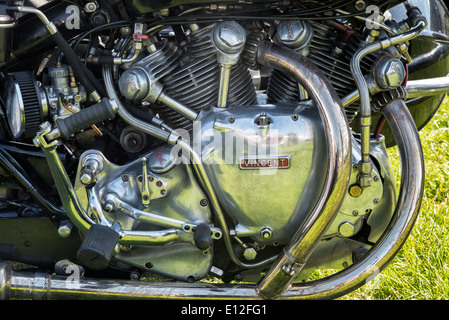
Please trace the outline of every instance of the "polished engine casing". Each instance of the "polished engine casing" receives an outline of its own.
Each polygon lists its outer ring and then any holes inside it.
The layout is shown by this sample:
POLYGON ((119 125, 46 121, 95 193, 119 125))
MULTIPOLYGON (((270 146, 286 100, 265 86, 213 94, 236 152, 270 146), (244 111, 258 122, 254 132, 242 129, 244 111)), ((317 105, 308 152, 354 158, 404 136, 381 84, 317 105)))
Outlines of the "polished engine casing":
MULTIPOLYGON (((194 128, 194 144, 201 147, 201 155, 207 172, 223 209, 233 219, 235 235, 239 237, 249 237, 256 242, 268 245, 286 245, 313 209, 323 187, 323 182, 327 172, 328 158, 322 122, 318 111, 309 103, 280 103, 275 105, 250 106, 229 108, 212 108, 202 111, 197 121, 202 126, 194 128), (282 165, 283 159, 288 159, 288 166, 282 165), (266 119, 266 125, 260 125, 261 119, 266 119)), ((369 240, 375 242, 385 229, 393 213, 396 201, 395 180, 383 136, 371 140, 372 156, 376 164, 373 168, 374 181, 371 187, 363 189, 360 194, 354 194, 353 189, 349 190, 340 207, 339 213, 326 233, 325 238, 349 238, 357 234, 366 222, 371 229, 369 240)), ((350 187, 356 187, 358 174, 357 165, 361 152, 360 144, 356 136, 353 137, 352 156, 354 168, 350 180, 350 187)))
MULTIPOLYGON (((250 237, 255 241, 266 244, 286 244, 313 208, 322 188, 327 166, 326 142, 322 128, 321 120, 316 109, 307 104, 296 103, 223 109, 217 108, 204 111, 200 114, 201 126, 201 137, 197 131, 196 141, 202 140, 202 159, 225 212, 231 216, 235 225, 236 236, 250 237), (242 159, 266 159, 278 159, 288 158, 290 162, 288 167, 277 166, 267 167, 256 166, 250 169, 242 168, 242 159), (271 154, 257 153, 258 149, 247 147, 255 144, 259 146, 266 144, 264 151, 271 149, 271 154), (266 115, 270 122, 267 126, 257 125, 261 115, 266 115)), ((373 168, 376 178, 372 187, 368 188, 360 195, 353 197, 348 193, 342 204, 339 214, 327 232, 326 237, 340 236, 340 224, 349 224, 354 228, 351 234, 341 232, 344 237, 349 237, 359 232, 364 219, 370 218, 372 228, 375 232, 373 237, 386 227, 379 221, 388 221, 394 207, 395 199, 394 179, 383 139, 372 139, 373 153, 380 167, 373 168), (373 213, 380 208, 382 213, 373 213)), ((354 170, 350 181, 350 185, 357 185, 357 172, 356 165, 360 156, 360 145, 354 137, 353 142, 353 156, 354 170)))
POLYGON ((224 109, 212 108, 202 111, 197 121, 201 126, 201 130, 194 130, 194 142, 201 145, 201 155, 206 171, 212 182, 223 209, 233 219, 236 236, 250 237, 262 244, 286 244, 313 208, 323 187, 326 170, 328 166, 328 157, 326 153, 326 141, 322 124, 318 112, 309 104, 294 104, 237 107, 224 109))
MULTIPOLYGON (((320 115, 311 102, 299 103, 284 103, 224 108, 207 108, 201 111, 193 126, 193 131, 178 130, 182 139, 189 139, 195 152, 199 154, 224 212, 228 219, 232 235, 264 245, 282 246, 288 243, 296 231, 312 211, 322 191, 328 165, 327 144, 320 115)), ((89 150, 82 155, 75 183, 75 189, 86 212, 95 201, 85 192, 91 187, 104 209, 109 195, 113 195, 138 210, 149 212, 165 218, 213 226, 213 212, 190 164, 191 158, 181 149, 164 144, 126 165, 117 165, 110 162, 97 150, 89 150), (84 164, 93 157, 101 161, 101 170, 96 176, 95 186, 87 186, 79 181, 84 164), (151 179, 149 204, 143 204, 142 179, 146 169, 151 179)), ((304 273, 318 266, 333 267, 352 264, 354 249, 367 246, 354 238, 366 224, 370 227, 369 241, 376 242, 387 226, 396 204, 395 182, 383 137, 371 140, 372 155, 375 165, 373 169, 373 184, 358 194, 351 191, 351 186, 357 186, 357 164, 360 157, 360 145, 355 134, 352 141, 352 160, 354 167, 350 179, 350 188, 340 207, 339 212, 304 269, 304 273)), ((200 250, 194 243, 192 234, 178 229, 179 237, 170 241, 161 242, 155 241, 154 245, 120 246, 111 262, 113 266, 129 265, 171 278, 188 281, 201 279, 211 271, 214 253, 214 244, 207 250, 200 250)), ((165 231, 161 226, 131 217, 117 210, 104 213, 109 221, 116 221, 120 223, 122 230, 141 231, 165 231)))
MULTIPOLYGON (((206 197, 196 180, 191 168, 181 162, 175 165, 176 160, 172 154, 172 146, 164 145, 151 151, 142 158, 121 166, 108 161, 101 152, 94 150, 88 150, 80 158, 87 159, 94 157, 100 160, 102 168, 96 176, 96 182, 91 191, 97 196, 103 208, 108 195, 113 195, 134 208, 160 216, 187 222, 212 224, 212 217, 210 209, 207 205, 206 197), (143 204, 142 188, 143 158, 147 169, 149 184, 149 204, 143 204)), ((206 276, 211 267, 213 255, 213 247, 208 250, 201 250, 195 246, 192 233, 169 229, 130 217, 120 212, 103 212, 109 221, 119 221, 122 230, 145 231, 155 231, 155 245, 144 245, 120 246, 110 264, 118 268, 130 265, 136 268, 167 277, 185 281, 191 281, 198 280, 206 276), (158 241, 159 231, 172 235, 175 231, 179 236, 170 241, 158 241)), ((85 211, 89 213, 89 208, 93 203, 90 199, 85 186, 80 181, 80 174, 84 165, 82 160, 79 164, 75 187, 76 192, 85 211)))

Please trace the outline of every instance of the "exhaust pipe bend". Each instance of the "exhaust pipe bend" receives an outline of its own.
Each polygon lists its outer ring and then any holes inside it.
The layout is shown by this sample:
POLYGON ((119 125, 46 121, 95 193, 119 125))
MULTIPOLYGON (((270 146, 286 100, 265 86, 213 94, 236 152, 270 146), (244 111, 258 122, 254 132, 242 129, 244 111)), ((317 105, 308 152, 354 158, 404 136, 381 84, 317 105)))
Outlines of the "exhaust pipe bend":
POLYGON ((397 143, 401 161, 402 174, 401 179, 401 184, 398 202, 392 220, 381 238, 366 254, 361 260, 335 275, 309 283, 292 286, 285 294, 283 298, 289 299, 298 297, 320 299, 332 299, 346 294, 362 286, 384 269, 400 250, 407 239, 414 225, 421 205, 425 179, 424 160, 420 138, 414 121, 404 101, 399 99, 391 102, 383 108, 382 112, 390 126, 397 143))
POLYGON ((326 181, 318 202, 306 220, 297 231, 279 259, 275 262, 258 285, 257 293, 265 298, 272 299, 281 296, 288 288, 293 280, 299 273, 335 217, 347 191, 352 164, 351 159, 352 148, 349 127, 339 97, 322 72, 309 60, 293 50, 273 44, 267 40, 260 44, 257 54, 257 61, 261 64, 293 75, 299 84, 303 86, 315 103, 320 112, 324 127, 327 143, 329 162, 326 181))

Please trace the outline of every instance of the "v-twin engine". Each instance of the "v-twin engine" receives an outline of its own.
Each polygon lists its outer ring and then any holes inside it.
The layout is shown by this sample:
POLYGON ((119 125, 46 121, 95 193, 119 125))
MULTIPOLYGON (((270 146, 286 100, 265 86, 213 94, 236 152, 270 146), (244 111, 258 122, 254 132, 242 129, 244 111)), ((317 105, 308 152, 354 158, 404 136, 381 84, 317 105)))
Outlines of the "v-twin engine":
MULTIPOLYGON (((92 224, 111 225, 116 224, 118 232, 125 230, 131 234, 142 234, 142 241, 123 241, 112 259, 91 259, 92 254, 79 255, 85 266, 100 269, 111 263, 117 266, 125 264, 160 275, 187 281, 203 279, 209 272, 220 275, 226 274, 230 261, 214 252, 212 242, 223 243, 223 230, 214 226, 214 214, 211 210, 209 194, 196 179, 191 163, 199 160, 230 226, 230 234, 237 243, 236 251, 249 266, 261 268, 285 246, 319 203, 325 183, 330 159, 322 119, 314 101, 306 96, 292 98, 280 93, 293 87, 275 87, 276 82, 292 77, 280 71, 271 73, 267 94, 257 90, 247 66, 238 59, 244 49, 246 32, 237 22, 223 22, 200 28, 194 25, 186 42, 180 45, 167 38, 152 43, 146 54, 132 62, 116 74, 119 78, 118 87, 129 109, 139 104, 151 109, 168 128, 175 128, 184 144, 192 146, 196 159, 180 146, 161 145, 128 164, 115 166, 99 151, 88 150, 82 155, 75 184, 75 190, 87 215, 93 217, 92 224), (284 98, 277 100, 275 92, 284 98), (224 90, 227 98, 220 97, 224 90)), ((393 177, 382 138, 372 139, 372 154, 378 166, 373 169, 375 183, 363 193, 357 182, 357 162, 361 153, 359 142, 355 136, 352 140, 353 167, 349 192, 345 197, 339 212, 310 261, 310 269, 317 264, 353 263, 355 252, 364 253, 369 247, 350 238, 369 229, 368 241, 376 241, 392 214, 396 197, 393 177), (323 260, 324 253, 336 247, 340 248, 331 258, 323 260)), ((243 54, 251 60, 251 46, 243 54)), ((241 270, 236 270, 232 274, 244 275, 241 270)), ((309 36, 307 46, 314 41, 309 36)), ((309 269, 304 267, 304 278, 309 269)), ((296 86, 298 92, 303 88, 296 86)))
MULTIPOLYGON (((359 14, 371 1, 232 2, 160 6, 150 1, 86 1, 80 30, 62 35, 45 14, 63 12, 59 3, 44 13, 33 8, 0 5, 0 18, 10 13, 37 15, 36 23, 44 22, 43 30, 58 44, 36 59, 14 47, 8 62, 0 50, 0 102, 6 111, 2 118, 10 147, 0 146, 0 159, 7 175, 12 172, 23 190, 5 194, 9 205, 15 205, 13 196, 30 192, 32 200, 51 211, 50 219, 58 228, 58 237, 77 240, 72 261, 59 259, 54 265, 56 274, 68 276, 64 268, 73 264, 99 275, 115 270, 135 278, 173 279, 189 283, 215 277, 226 283, 245 281, 256 285, 228 286, 218 290, 212 285, 176 283, 182 297, 195 296, 227 297, 230 289, 234 297, 266 298, 338 295, 354 289, 391 260, 401 246, 416 217, 422 190, 422 155, 415 123, 404 102, 415 86, 431 87, 428 83, 415 82, 407 89, 411 73, 409 46, 429 25, 417 7, 376 0, 376 4, 392 13, 375 22, 359 14), (44 169, 33 163, 49 190, 48 199, 40 194, 8 154, 27 145, 44 160, 44 169), (403 169, 399 193, 387 148, 397 142, 403 169), (308 285, 309 275, 316 269, 337 269, 342 274, 308 285), (367 28, 370 21, 377 28, 367 28)), ((163 285, 145 288, 151 297, 165 297, 172 287, 163 285)), ((23 18, 23 27, 14 28, 15 33, 35 22, 23 18)), ((0 21, 0 30, 8 35, 10 25, 0 21)), ((40 48, 37 42, 32 47, 34 53, 40 48)))

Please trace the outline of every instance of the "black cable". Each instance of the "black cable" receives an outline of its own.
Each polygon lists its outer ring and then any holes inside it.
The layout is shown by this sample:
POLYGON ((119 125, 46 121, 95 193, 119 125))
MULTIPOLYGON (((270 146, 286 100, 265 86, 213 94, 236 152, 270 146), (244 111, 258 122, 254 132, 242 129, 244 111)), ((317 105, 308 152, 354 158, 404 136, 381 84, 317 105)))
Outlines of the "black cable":
POLYGON ((74 42, 72 46, 72 47, 74 51, 77 47, 82 41, 84 39, 88 36, 95 32, 110 29, 123 27, 131 25, 133 23, 125 21, 121 20, 122 21, 117 21, 102 25, 91 29, 83 34, 74 42))
MULTIPOLYGON (((89 95, 94 92, 97 91, 88 74, 91 73, 87 68, 81 61, 74 51, 69 45, 63 37, 59 31, 52 35, 53 40, 54 40, 64 54, 65 58, 71 66, 75 74, 86 90, 89 95)), ((99 90, 98 93, 101 94, 99 90)))
POLYGON ((312 15, 334 10, 343 7, 350 5, 356 2, 357 0, 348 1, 344 0, 346 1, 342 1, 332 4, 324 5, 320 7, 309 9, 303 9, 298 11, 299 14, 304 15, 312 15))
POLYGON ((194 16, 170 18, 154 22, 148 25, 148 29, 155 26, 160 25, 182 24, 186 24, 194 22, 209 23, 216 22, 222 20, 285 20, 287 16, 287 18, 291 20, 301 20, 305 21, 310 20, 312 21, 317 20, 332 20, 350 18, 356 16, 364 16, 368 14, 363 11, 344 15, 328 16, 319 16, 319 17, 295 15, 288 16, 279 14, 280 15, 260 16, 247 16, 225 15, 203 16, 194 16))

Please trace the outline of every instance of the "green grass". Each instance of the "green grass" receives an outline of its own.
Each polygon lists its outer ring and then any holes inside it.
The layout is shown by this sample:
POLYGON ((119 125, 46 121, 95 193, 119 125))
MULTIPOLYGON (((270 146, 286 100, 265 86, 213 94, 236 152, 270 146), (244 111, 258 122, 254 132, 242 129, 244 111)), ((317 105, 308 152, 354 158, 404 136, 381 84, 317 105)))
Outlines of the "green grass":
MULTIPOLYGON (((393 261, 377 278, 374 285, 365 286, 341 299, 398 300, 445 300, 449 298, 449 199, 449 99, 446 99, 434 118, 420 133, 425 157, 426 177, 424 197, 420 212, 414 228, 404 246, 393 261)), ((390 151, 392 156, 396 155, 396 151, 394 147, 390 151)), ((398 162, 395 158, 392 163, 397 167, 398 162)))

